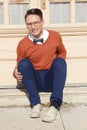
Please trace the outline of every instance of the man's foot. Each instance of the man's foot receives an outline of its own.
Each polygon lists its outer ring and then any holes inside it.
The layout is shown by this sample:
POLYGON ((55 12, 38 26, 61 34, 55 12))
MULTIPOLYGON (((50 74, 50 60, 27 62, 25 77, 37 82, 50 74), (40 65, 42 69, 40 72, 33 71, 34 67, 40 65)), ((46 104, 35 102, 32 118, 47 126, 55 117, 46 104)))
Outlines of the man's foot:
POLYGON ((39 118, 40 117, 41 105, 42 104, 38 104, 34 106, 33 107, 31 110, 30 117, 33 118, 39 118))
POLYGON ((43 117, 42 121, 46 122, 50 122, 49 123, 55 120, 57 115, 57 110, 54 106, 50 106, 48 111, 44 117, 43 117))

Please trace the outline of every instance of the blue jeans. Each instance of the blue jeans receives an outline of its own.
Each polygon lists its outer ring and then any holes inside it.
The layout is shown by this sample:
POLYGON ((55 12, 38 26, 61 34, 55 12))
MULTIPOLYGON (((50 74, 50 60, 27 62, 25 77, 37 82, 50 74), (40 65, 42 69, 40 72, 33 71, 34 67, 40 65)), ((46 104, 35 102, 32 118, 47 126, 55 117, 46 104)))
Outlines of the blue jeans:
POLYGON ((63 89, 65 84, 66 78, 67 66, 65 60, 61 58, 55 58, 53 61, 53 62, 50 69, 48 70, 35 70, 34 66, 33 65, 28 59, 24 59, 19 62, 18 66, 18 70, 23 76, 22 82, 24 85, 29 95, 30 105, 33 106, 39 103, 41 103, 40 96, 39 97, 39 92, 51 92, 50 101, 50 102, 55 101, 57 101, 60 107, 61 103, 62 105, 63 93, 63 89))

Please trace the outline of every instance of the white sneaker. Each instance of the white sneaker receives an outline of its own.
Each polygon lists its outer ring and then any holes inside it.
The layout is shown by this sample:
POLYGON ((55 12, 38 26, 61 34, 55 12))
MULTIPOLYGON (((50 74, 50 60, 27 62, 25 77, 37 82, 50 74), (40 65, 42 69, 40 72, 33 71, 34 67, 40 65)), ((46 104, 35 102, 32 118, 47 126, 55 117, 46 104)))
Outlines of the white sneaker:
POLYGON ((45 116, 43 117, 42 121, 46 122, 50 122, 49 123, 55 120, 57 115, 57 109, 55 107, 51 106, 50 108, 49 106, 49 109, 45 116))
POLYGON ((31 110, 30 117, 33 118, 39 118, 40 117, 41 105, 42 104, 38 104, 34 106, 31 110))

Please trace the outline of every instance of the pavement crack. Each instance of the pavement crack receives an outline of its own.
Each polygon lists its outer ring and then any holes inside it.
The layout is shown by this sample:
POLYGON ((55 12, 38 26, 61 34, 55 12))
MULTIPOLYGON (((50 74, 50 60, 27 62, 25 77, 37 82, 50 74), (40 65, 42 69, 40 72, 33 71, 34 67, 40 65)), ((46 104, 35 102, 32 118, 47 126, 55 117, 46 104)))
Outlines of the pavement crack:
POLYGON ((61 112, 59 111, 60 118, 62 123, 63 129, 65 130, 65 126, 62 118, 61 112))

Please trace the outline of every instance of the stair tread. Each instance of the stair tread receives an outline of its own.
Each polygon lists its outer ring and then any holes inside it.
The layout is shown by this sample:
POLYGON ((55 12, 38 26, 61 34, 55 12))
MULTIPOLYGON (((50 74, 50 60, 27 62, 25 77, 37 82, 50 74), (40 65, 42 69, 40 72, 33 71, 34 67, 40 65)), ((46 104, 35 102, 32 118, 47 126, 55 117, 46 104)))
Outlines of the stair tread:
MULTIPOLYGON (((29 106, 30 103, 29 102, 28 96, 25 90, 26 89, 20 89, 22 90, 14 88, 9 88, 11 89, 0 89, 0 107, 15 106, 29 106)), ((80 88, 76 87, 65 87, 64 90, 63 102, 70 103, 87 103, 87 87, 78 87, 80 88)), ((48 103, 50 98, 50 94, 52 93, 47 93, 41 92, 40 95, 42 104, 43 103, 48 103)))

